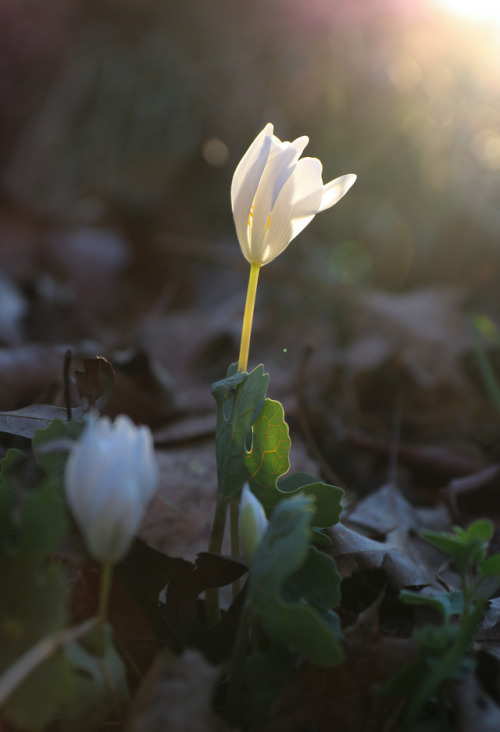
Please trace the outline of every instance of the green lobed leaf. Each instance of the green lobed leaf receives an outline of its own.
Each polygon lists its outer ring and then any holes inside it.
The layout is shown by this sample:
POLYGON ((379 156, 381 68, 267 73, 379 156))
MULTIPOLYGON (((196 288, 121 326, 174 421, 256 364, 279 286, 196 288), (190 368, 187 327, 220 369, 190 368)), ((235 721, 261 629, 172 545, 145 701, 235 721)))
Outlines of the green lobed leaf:
POLYGON ((461 614, 463 610, 463 593, 460 591, 455 591, 448 593, 445 592, 428 596, 418 592, 402 589, 398 597, 407 604, 431 607, 439 612, 445 620, 450 619, 452 616, 461 614))
POLYGON ((341 577, 331 557, 312 546, 309 546, 308 554, 305 561, 285 582, 282 589, 284 599, 293 602, 303 599, 322 611, 328 611, 338 604, 341 598, 340 587, 341 577))
MULTIPOLYGON (((67 586, 64 575, 59 566, 48 564, 37 554, 24 554, 0 559, 0 586, 2 590, 0 597, 0 674, 42 638, 63 627, 67 618, 66 604, 67 586)), ((32 730, 41 730, 50 722, 67 692, 68 666, 63 655, 59 652, 46 660, 31 673, 6 701, 3 711, 7 718, 20 728, 32 730)))
POLYGON ((485 578, 500 575, 500 554, 496 554, 488 557, 481 563, 480 570, 480 577, 485 578))
MULTIPOLYGON (((229 376, 213 385, 212 393, 218 404, 217 434, 216 438, 219 491, 223 499, 228 500, 239 492, 244 482, 249 482, 253 492, 263 505, 269 516, 276 505, 285 498, 299 492, 315 498, 315 513, 313 525, 320 528, 330 527, 339 521, 342 509, 341 501, 344 494, 341 488, 329 485, 306 473, 285 474, 289 468, 289 454, 291 442, 283 408, 280 402, 265 398, 268 382, 268 375, 264 373, 263 366, 259 366, 249 374, 236 372, 234 367, 229 367, 229 376)), ((329 544, 328 536, 319 534, 315 538, 316 543, 329 544)))
POLYGON ((211 392, 216 401, 218 411, 216 437, 216 447, 219 494, 222 499, 229 500, 240 491, 243 484, 248 478, 248 472, 244 462, 248 437, 252 427, 264 404, 269 378, 264 372, 264 367, 260 365, 250 373, 243 372, 233 373, 231 367, 227 378, 215 383, 211 388, 211 392))
POLYGON ((61 726, 62 732, 84 732, 99 728, 100 724, 112 713, 118 720, 123 714, 123 710, 129 701, 124 664, 113 643, 111 626, 107 623, 104 629, 103 653, 98 649, 97 642, 99 628, 95 628, 81 641, 69 643, 65 646, 65 654, 73 674, 73 686, 71 696, 67 699, 61 726))
POLYGON ((333 561, 328 557, 319 560, 319 552, 309 545, 312 533, 311 524, 314 517, 314 500, 311 496, 296 495, 279 504, 273 512, 270 523, 257 552, 250 574, 247 599, 247 606, 256 616, 268 634, 277 642, 304 655, 317 664, 330 665, 341 661, 342 655, 337 616, 330 609, 330 602, 336 602, 340 580, 333 561), (314 572, 314 577, 309 577, 308 572, 314 572))
POLYGON ((421 537, 453 558, 459 571, 463 572, 469 559, 480 564, 484 559, 486 554, 487 546, 492 534, 492 526, 491 522, 484 520, 476 522, 464 530, 459 527, 454 527, 454 534, 447 534, 435 532, 422 532, 421 537))
POLYGON ((0 464, 0 555, 10 555, 16 552, 35 552, 44 553, 53 550, 60 540, 66 529, 66 508, 60 489, 60 478, 53 476, 46 479, 38 485, 40 473, 30 458, 18 451, 10 450, 0 464))
POLYGON ((50 474, 62 475, 66 464, 70 443, 78 438, 85 427, 85 420, 72 420, 65 422, 56 418, 46 429, 38 429, 33 436, 32 445, 37 462, 45 473, 50 474), (68 441, 68 445, 64 448, 64 441, 68 441), (50 443, 54 443, 52 450, 50 443))
POLYGON ((26 496, 22 504, 19 526, 17 534, 16 547, 17 552, 39 552, 44 553, 53 550, 61 540, 67 529, 67 511, 58 480, 48 478, 41 485, 26 496))
POLYGON ((291 443, 288 426, 284 418, 284 411, 281 403, 267 398, 253 426, 251 450, 246 454, 244 460, 248 475, 248 479, 254 492, 266 509, 270 509, 279 501, 281 497, 276 488, 276 482, 289 468, 289 453, 291 443))
MULTIPOLYGON (((314 527, 327 528, 339 522, 342 511, 342 506, 341 502, 345 492, 341 488, 327 484, 304 472, 298 472, 279 479, 278 488, 280 492, 287 494, 292 494, 299 491, 306 495, 314 496, 315 502, 315 515, 313 523, 314 527)), ((280 499, 287 496, 279 495, 280 499)))
MULTIPOLYGON (((268 516, 280 501, 298 492, 313 496, 315 500, 315 515, 313 521, 315 527, 325 528, 333 525, 339 521, 342 510, 341 501, 344 495, 343 489, 329 485, 306 473, 300 472, 284 476, 290 467, 288 458, 291 442, 282 404, 267 398, 262 410, 253 426, 252 435, 252 447, 245 457, 245 462, 248 472, 247 480, 250 484, 253 492, 265 508, 268 516)), ((329 543, 328 538, 323 535, 324 539, 317 537, 318 543, 329 543)))
POLYGON ((282 652, 275 647, 269 654, 259 651, 253 653, 246 659, 242 695, 242 717, 249 729, 260 728, 267 720, 271 706, 283 685, 291 675, 294 667, 293 661, 290 655, 282 652))
POLYGON ((468 549, 461 540, 451 535, 434 532, 422 532, 421 537, 454 559, 459 567, 463 565, 468 555, 468 549))
POLYGON ((490 520, 484 519, 480 519, 469 525, 465 532, 464 538, 467 540, 472 540, 476 539, 483 543, 488 543, 494 535, 494 525, 490 520))

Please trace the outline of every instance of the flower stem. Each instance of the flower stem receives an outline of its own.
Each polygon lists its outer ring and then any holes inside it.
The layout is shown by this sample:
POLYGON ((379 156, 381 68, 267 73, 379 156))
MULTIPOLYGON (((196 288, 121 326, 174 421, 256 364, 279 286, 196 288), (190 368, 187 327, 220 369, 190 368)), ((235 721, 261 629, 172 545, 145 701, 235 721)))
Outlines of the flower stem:
POLYGON ((110 596, 111 582, 113 570, 113 564, 106 562, 102 564, 101 571, 100 589, 99 596, 98 615, 97 619, 98 625, 98 646, 101 654, 104 654, 104 629, 107 619, 110 596))
MULTIPOLYGON (((222 500, 218 496, 214 517, 208 549, 210 553, 221 554, 226 521, 227 505, 226 501, 222 500)), ((218 622, 220 618, 219 605, 219 592, 217 587, 210 588, 205 591, 205 619, 208 626, 213 625, 218 622)))
MULTIPOLYGON (((233 557, 238 557, 240 553, 239 530, 239 502, 234 498, 230 503, 230 517, 231 553, 233 557)), ((234 601, 240 590, 240 582, 238 578, 232 584, 232 597, 234 601)))
POLYGON ((233 657, 225 703, 224 717, 229 726, 234 726, 238 722, 244 667, 248 644, 248 638, 252 620, 252 613, 247 605, 244 609, 240 621, 233 653, 233 657))
POLYGON ((243 320, 240 349, 238 368, 240 372, 247 370, 248 362, 250 341, 258 280, 261 264, 257 262, 252 262, 250 266, 250 271, 245 308, 243 320))

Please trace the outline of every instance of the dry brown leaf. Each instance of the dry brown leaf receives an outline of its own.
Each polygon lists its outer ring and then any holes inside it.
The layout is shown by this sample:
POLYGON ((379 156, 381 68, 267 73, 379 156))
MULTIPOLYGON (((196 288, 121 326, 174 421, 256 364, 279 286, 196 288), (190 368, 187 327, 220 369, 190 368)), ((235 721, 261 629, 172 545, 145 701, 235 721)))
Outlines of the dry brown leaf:
MULTIPOLYGON (((144 518, 140 534, 141 538, 152 547, 171 556, 181 556, 185 559, 193 561, 198 553, 206 550, 208 546, 217 492, 217 476, 215 446, 214 441, 208 443, 157 451, 157 456, 160 472, 160 487, 144 518)), ((307 456, 302 442, 294 437, 290 457, 292 472, 299 471, 317 474, 317 468, 311 459, 307 456)), ((229 546, 225 543, 224 551, 229 554, 229 546)))
MULTIPOLYGON (((11 434, 24 437, 31 439, 37 429, 45 429, 49 427, 53 420, 58 419, 63 421, 67 420, 68 414, 65 408, 50 405, 40 404, 35 404, 28 407, 10 412, 0 412, 0 432, 11 434)), ((83 418, 84 413, 81 408, 73 408, 71 411, 71 418, 79 420, 83 418)))
POLYGON ((401 294, 372 291, 366 292, 360 301, 359 334, 346 351, 345 357, 348 368, 354 373, 377 367, 393 355, 397 353, 417 383, 424 387, 434 386, 442 381, 463 382, 458 366, 458 360, 470 347, 470 339, 465 316, 460 309, 463 294, 453 290, 427 289, 401 294))
POLYGON ((379 695, 382 688, 395 673, 413 659, 414 647, 412 640, 389 637, 381 634, 378 623, 378 602, 359 615, 357 623, 346 629, 344 636, 345 661, 336 666, 325 669, 306 662, 289 680, 273 705, 269 721, 260 732, 301 732, 314 729, 356 732, 375 732, 400 703, 398 698, 379 695))
POLYGON ((182 657, 175 657, 165 654, 159 656, 150 672, 144 681, 133 705, 126 732, 225 732, 229 729, 221 719, 212 711, 211 703, 220 672, 217 668, 210 666, 197 651, 187 651, 182 657))
POLYGON ((102 409, 108 401, 113 391, 115 380, 115 374, 112 364, 105 358, 101 356, 97 356, 93 358, 83 358, 83 370, 74 370, 74 377, 77 387, 80 399, 85 404, 90 408, 102 409))
POLYGON ((147 512, 142 525, 140 536, 152 547, 171 556, 180 556, 192 562, 198 553, 207 549, 209 540, 217 487, 215 448, 213 444, 205 444, 171 450, 156 451, 160 474, 160 487, 147 512))
POLYGON ((481 685, 476 675, 473 674, 463 681, 450 686, 448 695, 453 705, 457 723, 457 732, 496 732, 500 729, 500 707, 481 685))
POLYGON ((327 548, 328 552, 333 556, 343 577, 349 577, 355 572, 365 569, 382 569, 386 572, 388 580, 392 586, 399 589, 403 587, 424 585, 432 583, 432 577, 424 570, 403 550, 398 547, 391 547, 390 543, 374 541, 353 531, 341 524, 337 524, 331 531, 332 546, 327 548))
POLYGON ((62 380, 65 348, 30 343, 13 347, 0 349, 0 410, 5 411, 14 410, 36 401, 46 390, 62 380))

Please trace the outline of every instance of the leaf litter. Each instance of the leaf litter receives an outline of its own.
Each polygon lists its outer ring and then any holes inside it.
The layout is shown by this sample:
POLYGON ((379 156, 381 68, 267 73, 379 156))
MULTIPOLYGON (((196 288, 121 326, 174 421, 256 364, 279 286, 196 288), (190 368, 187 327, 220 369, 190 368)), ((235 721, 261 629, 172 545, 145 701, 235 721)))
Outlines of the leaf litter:
MULTIPOLYGON (((313 441, 353 495, 357 490, 360 498, 348 506, 342 522, 329 532, 333 544, 325 550, 334 558, 341 573, 343 597, 339 607, 344 628, 344 661, 331 669, 322 669, 307 662, 283 685, 271 709, 269 721, 262 729, 300 730, 313 719, 319 728, 377 729, 395 714, 401 701, 380 696, 382 685, 415 654, 410 629, 415 620, 397 601, 397 592, 406 587, 438 591, 445 575, 449 583, 454 576, 443 574, 443 558, 423 545, 417 534, 430 526, 448 531, 455 521, 466 522, 480 514, 487 505, 489 517, 495 515, 497 467, 479 468, 492 459, 485 440, 463 479, 460 461, 441 474, 442 482, 430 494, 421 492, 422 480, 411 459, 400 462, 404 489, 387 479, 393 446, 388 428, 391 415, 369 403, 362 427, 377 439, 373 426, 378 419, 381 435, 386 435, 386 449, 378 452, 362 441, 350 439, 347 463, 336 462, 338 430, 330 433, 331 447, 325 451, 324 440, 317 439, 317 424, 332 423, 331 396, 317 403, 319 392, 333 387, 324 379, 315 381, 305 398, 313 441), (366 450, 363 479, 357 487, 349 463, 366 450), (455 509, 450 517, 450 501, 455 509)), ((194 409, 192 399, 176 393, 176 380, 170 376, 161 388, 168 397, 163 415, 150 401, 151 386, 142 377, 131 385, 135 400, 131 403, 123 389, 115 389, 113 412, 138 410, 144 421, 155 426, 162 488, 143 521, 140 537, 167 561, 154 580, 145 578, 155 589, 146 613, 154 622, 143 627, 144 633, 164 635, 180 656, 161 649, 162 639, 150 640, 143 674, 156 656, 153 669, 141 682, 127 728, 140 731, 174 723, 176 729, 222 730, 225 726, 212 710, 213 698, 225 666, 204 661, 215 641, 203 636, 196 610, 204 582, 188 591, 179 569, 189 572, 207 547, 217 482, 215 455, 212 442, 215 426, 215 405, 206 399, 194 409), (163 598, 161 619, 155 606, 154 594, 163 598), (197 705, 187 722, 186 705, 197 705)), ((19 395, 14 400, 12 388, 6 404, 24 405, 20 411, 0 414, 3 434, 33 436, 32 422, 64 417, 65 407, 32 403, 25 379, 15 365, 19 357, 34 370, 32 394, 45 392, 62 378, 63 349, 28 345, 21 352, 18 345, 5 350, 5 365, 19 376, 19 395), (51 372, 40 371, 42 347, 50 356, 51 372)), ((386 348, 380 358, 360 357, 360 344, 346 351, 340 368, 351 373, 355 389, 361 373, 369 379, 412 340, 411 330, 404 321, 391 340, 385 324, 380 332, 386 348)), ((428 380, 420 378, 430 362, 415 363, 405 354, 398 367, 415 390, 437 396, 436 384, 445 377, 441 371, 428 380)), ((293 390, 287 394, 292 420, 294 470, 317 472, 293 418, 301 409, 293 390)), ((499 614, 493 601, 478 640, 480 653, 497 669, 500 655, 492 650, 499 614)), ((477 383, 464 387, 462 361, 468 347, 465 337, 446 363, 446 370, 457 368, 453 382, 461 399, 464 392, 477 390, 477 383)), ((184 381, 186 392, 193 394, 203 386, 189 351, 177 353, 187 360, 189 381, 184 381)), ((474 718, 483 729, 498 712, 489 696, 474 718)), ((128 647, 128 663, 137 652, 129 642, 131 615, 129 621, 117 624, 118 639, 128 647)), ((458 714, 468 718, 459 693, 449 695, 458 714)), ((144 590, 132 589, 133 604, 145 607, 144 590)), ((448 326, 433 334, 427 353, 432 353, 448 326)), ((111 616, 119 617, 124 604, 115 597, 111 616)), ((90 376, 90 389, 102 389, 99 376, 90 376)), ((142 573, 150 559, 140 558, 134 572, 142 573)), ((402 317, 400 295, 395 306, 398 322, 402 317)), ((409 411, 411 434, 419 434, 417 428, 409 411)), ((424 424, 421 443, 433 432, 424 424)), ((117 375, 125 361, 114 358, 117 375)), ((445 298, 448 313, 457 300, 445 298)), ((480 684, 481 675, 461 684, 480 684)), ((181 361, 173 369, 178 373, 186 367, 181 361)), ((362 398, 367 389, 365 382, 357 397, 362 398)), ((374 298, 367 307, 372 319, 374 298)), ((430 293, 421 293, 424 302, 430 293)))
MULTIPOLYGON (((347 507, 342 523, 331 530, 332 545, 325 550, 334 557, 343 579, 345 607, 340 606, 344 629, 344 661, 331 669, 322 669, 307 662, 284 685, 272 707, 269 722, 261 729, 298 730, 313 722, 320 728, 376 729, 394 715, 400 701, 380 696, 381 686, 414 655, 414 646, 409 636, 412 617, 398 605, 397 593, 402 587, 441 589, 442 558, 423 549, 418 533, 431 525, 449 531, 454 520, 467 521, 482 513, 476 506, 486 504, 491 517, 495 511, 495 466, 464 480, 458 464, 453 479, 441 484, 441 493, 433 492, 431 506, 409 500, 395 482, 386 482, 378 490, 373 482, 371 491, 347 507), (453 496, 455 516, 448 513, 446 495, 453 496)), ((157 638, 149 658, 157 657, 151 672, 145 676, 133 706, 127 729, 140 731, 175 725, 175 729, 223 730, 225 726, 212 710, 213 696, 224 666, 212 665, 190 647, 200 648, 205 657, 213 641, 203 637, 197 619, 197 601, 204 583, 188 591, 179 569, 184 566, 189 578, 191 563, 206 550, 217 483, 215 455, 211 439, 215 426, 215 405, 204 402, 197 413, 189 407, 159 419, 157 410, 148 407, 148 387, 136 381, 136 397, 143 400, 145 421, 155 426, 162 487, 144 520, 140 535, 145 542, 167 559, 165 565, 152 584, 160 598, 164 582, 171 595, 160 619, 147 626, 146 633, 155 632, 166 622, 164 634, 182 655, 172 657, 157 638), (169 560, 179 563, 177 571, 167 568, 169 560)), ((28 402, 19 412, 2 415, 4 433, 31 436, 29 421, 63 417, 64 407, 31 404, 21 390, 18 403, 28 402), (17 419, 16 427, 7 420, 17 419)), ((499 661, 488 645, 498 623, 498 613, 493 602, 479 638, 481 652, 495 666, 499 661)), ((300 456, 294 469, 316 472, 292 420, 293 455, 300 456)), ((488 698, 474 717, 482 730, 495 718, 497 706, 488 698)), ((391 441, 389 436, 381 467, 368 475, 381 475, 389 469, 391 441)), ((468 718, 459 692, 449 695, 459 715, 468 718)), ((125 646, 132 629, 122 622, 117 629, 125 646)), ((126 400, 118 389, 116 411, 130 411, 126 400)), ((374 363, 368 358, 365 365, 368 376, 384 362, 374 363)), ((54 364, 62 368, 62 351, 52 351, 54 364)), ((379 413, 382 434, 387 434, 387 416, 379 413)), ((143 591, 134 590, 135 602, 144 607, 143 591)), ((355 380, 360 369, 347 358, 355 380)), ((418 382, 418 389, 433 389, 435 384, 418 382)), ((136 568, 140 571, 150 560, 143 557, 136 568)), ((399 348, 398 338, 387 347, 393 351, 399 348)), ((52 380, 60 380, 61 374, 53 367, 52 380)), ((409 495, 419 494, 420 478, 409 495)), ((155 617, 154 597, 147 614, 155 617)), ((483 445, 481 459, 487 461, 487 445, 483 445)), ((113 615, 121 615, 116 597, 113 615)), ((480 676, 462 684, 480 684, 480 676)), ((410 375, 415 385, 415 363, 410 375)), ((363 452, 363 444, 358 442, 356 452, 363 452)), ((343 481, 349 486, 349 468, 343 481)), ((41 392, 52 382, 48 377, 41 392)), ((411 477, 412 461, 406 469, 411 477)), ((315 390, 327 385, 318 382, 315 390)), ((457 379, 459 392, 463 384, 457 379)), ((336 460, 331 466, 339 470, 336 460)), ((40 349, 30 351, 38 356, 40 349)))

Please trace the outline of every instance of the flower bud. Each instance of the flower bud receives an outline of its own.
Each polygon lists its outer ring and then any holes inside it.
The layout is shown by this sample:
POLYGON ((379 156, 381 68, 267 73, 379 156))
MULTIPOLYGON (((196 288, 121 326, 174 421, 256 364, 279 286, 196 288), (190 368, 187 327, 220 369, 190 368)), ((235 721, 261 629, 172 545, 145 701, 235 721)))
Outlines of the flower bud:
POLYGON ((79 439, 71 449, 65 472, 65 490, 68 504, 94 558, 103 563, 116 563, 126 554, 137 531, 147 506, 156 491, 158 475, 151 432, 146 426, 136 427, 126 415, 120 415, 113 424, 108 417, 91 419, 79 439))
POLYGON ((324 185, 322 179, 322 164, 318 159, 306 157, 299 159, 309 140, 305 135, 291 142, 281 141, 273 133, 273 125, 269 123, 253 142, 239 163, 233 177, 231 189, 231 203, 236 230, 240 246, 245 257, 249 262, 264 265, 275 259, 317 214, 338 202, 355 182, 356 174, 346 174, 324 185))
POLYGON ((268 521, 263 506, 251 491, 248 483, 245 483, 242 491, 239 515, 239 534, 241 551, 248 564, 251 565, 254 559, 256 552, 268 525, 268 521))

